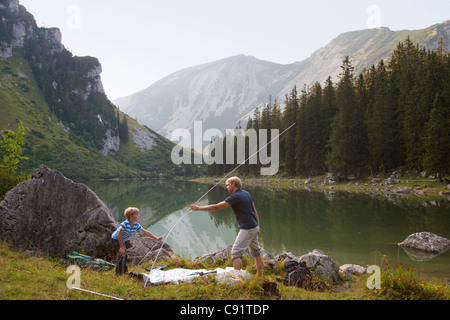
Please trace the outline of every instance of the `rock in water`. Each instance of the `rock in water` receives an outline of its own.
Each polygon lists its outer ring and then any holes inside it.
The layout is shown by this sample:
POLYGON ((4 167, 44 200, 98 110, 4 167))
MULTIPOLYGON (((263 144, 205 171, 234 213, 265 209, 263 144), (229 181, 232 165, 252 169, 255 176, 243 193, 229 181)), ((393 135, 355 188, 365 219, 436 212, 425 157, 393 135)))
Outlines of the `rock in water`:
POLYGON ((4 201, 0 202, 0 238, 15 248, 21 250, 28 250, 54 256, 62 256, 73 251, 82 252, 90 256, 103 257, 112 253, 112 247, 110 239, 118 224, 107 207, 94 192, 84 185, 75 183, 57 172, 42 165, 32 173, 32 180, 23 181, 5 195, 4 201))
POLYGON ((428 253, 437 254, 441 254, 447 251, 450 247, 450 240, 432 233, 428 232, 421 232, 410 235, 404 241, 398 244, 401 247, 405 249, 409 249, 422 251, 428 253))
POLYGON ((429 232, 420 232, 411 235, 407 237, 404 241, 398 244, 401 248, 402 247, 407 254, 412 260, 421 262, 430 260, 446 252, 450 247, 450 240, 439 236, 429 232))

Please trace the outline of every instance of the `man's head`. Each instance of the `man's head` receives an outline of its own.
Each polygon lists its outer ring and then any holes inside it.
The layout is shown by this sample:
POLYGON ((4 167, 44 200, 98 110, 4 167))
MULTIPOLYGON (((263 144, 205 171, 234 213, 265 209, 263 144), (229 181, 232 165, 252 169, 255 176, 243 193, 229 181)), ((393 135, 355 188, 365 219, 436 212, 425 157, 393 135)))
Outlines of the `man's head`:
POLYGON ((240 179, 241 178, 235 177, 231 177, 233 178, 230 178, 226 181, 227 185, 227 190, 232 194, 237 190, 242 188, 242 183, 240 179))

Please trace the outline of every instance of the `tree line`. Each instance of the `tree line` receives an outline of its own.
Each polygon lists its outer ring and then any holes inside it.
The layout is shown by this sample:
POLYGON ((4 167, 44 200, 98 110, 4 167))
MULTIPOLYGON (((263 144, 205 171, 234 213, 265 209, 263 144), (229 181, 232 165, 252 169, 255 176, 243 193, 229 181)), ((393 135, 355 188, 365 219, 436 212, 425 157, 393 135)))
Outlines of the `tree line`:
MULTIPOLYGON (((261 111, 257 109, 247 123, 246 129, 279 129, 281 133, 295 122, 295 127, 280 137, 280 147, 279 151, 283 174, 290 175, 314 176, 331 172, 344 180, 350 176, 359 177, 370 174, 386 173, 398 167, 405 166, 435 174, 439 177, 450 173, 450 55, 441 37, 436 50, 427 50, 413 44, 409 37, 403 42, 398 44, 387 63, 382 60, 356 76, 350 58, 346 56, 341 66, 342 71, 336 85, 329 76, 323 85, 318 82, 309 88, 304 87, 299 94, 296 86, 285 96, 284 109, 280 106, 279 101, 270 99, 261 111)), ((231 171, 232 165, 209 165, 208 174, 219 175, 231 171)), ((260 165, 251 165, 245 164, 238 169, 241 175, 256 173, 260 165)))

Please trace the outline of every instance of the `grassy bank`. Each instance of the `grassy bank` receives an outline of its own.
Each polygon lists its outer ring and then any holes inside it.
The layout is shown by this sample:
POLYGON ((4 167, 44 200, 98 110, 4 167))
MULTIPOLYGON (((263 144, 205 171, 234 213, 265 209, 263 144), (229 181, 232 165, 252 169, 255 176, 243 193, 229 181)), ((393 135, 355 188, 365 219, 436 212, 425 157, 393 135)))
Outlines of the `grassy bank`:
MULTIPOLYGON (((81 274, 81 288, 127 300, 276 300, 359 300, 384 299, 450 299, 450 287, 445 283, 425 281, 413 269, 405 269, 400 266, 384 266, 381 278, 382 286, 380 290, 370 291, 366 286, 368 275, 364 275, 341 280, 338 284, 330 284, 322 279, 314 278, 314 285, 312 290, 286 286, 280 281, 284 276, 283 265, 278 261, 275 270, 266 266, 264 278, 253 277, 249 282, 232 286, 217 283, 214 276, 196 278, 192 282, 173 285, 150 286, 145 288, 141 280, 128 276, 116 277, 113 270, 105 272, 82 269, 81 274), (280 294, 279 298, 268 294, 263 289, 264 281, 276 282, 280 294)), ((11 251, 6 244, 0 243, 0 300, 104 300, 108 298, 88 293, 68 289, 66 283, 70 276, 66 271, 66 267, 59 264, 60 260, 11 251)), ((192 262, 179 258, 161 262, 172 268, 183 268, 196 269, 200 268, 213 269, 232 265, 228 260, 212 265, 192 262)), ((254 276, 255 272, 254 263, 249 259, 244 259, 243 267, 254 276)), ((136 268, 135 272, 144 272, 150 265, 143 265, 136 268)))

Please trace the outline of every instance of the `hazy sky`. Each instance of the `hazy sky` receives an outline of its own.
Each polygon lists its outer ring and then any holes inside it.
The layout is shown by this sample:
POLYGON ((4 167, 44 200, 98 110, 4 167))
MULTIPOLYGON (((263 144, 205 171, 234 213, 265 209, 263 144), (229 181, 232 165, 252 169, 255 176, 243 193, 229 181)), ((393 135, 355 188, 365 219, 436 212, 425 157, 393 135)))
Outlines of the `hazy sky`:
POLYGON ((178 70, 240 54, 250 55, 259 59, 284 64, 288 64, 308 58, 313 52, 325 45, 341 33, 383 26, 396 31, 421 29, 450 19, 450 0, 313 0, 309 1, 297 0, 103 0, 19 0, 34 16, 39 26, 60 28, 63 35, 63 43, 74 55, 83 56, 87 55, 97 57, 103 66, 102 80, 107 94, 110 99, 126 96, 148 87, 156 81, 178 70))

